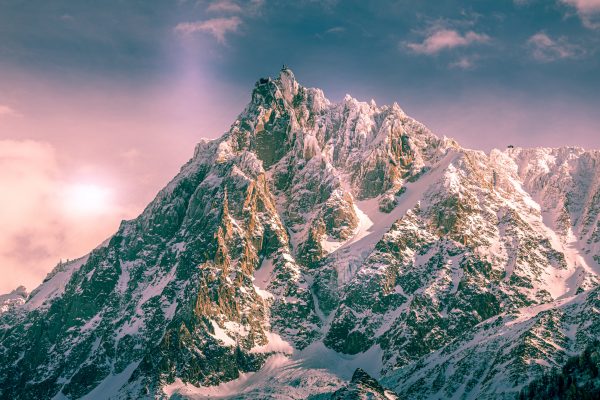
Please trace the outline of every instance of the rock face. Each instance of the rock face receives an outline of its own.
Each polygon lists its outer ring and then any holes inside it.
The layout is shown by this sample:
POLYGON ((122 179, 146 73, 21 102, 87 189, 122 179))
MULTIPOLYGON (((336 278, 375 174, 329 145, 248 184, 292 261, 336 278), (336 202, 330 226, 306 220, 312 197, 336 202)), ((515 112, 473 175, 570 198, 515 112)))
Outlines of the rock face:
MULTIPOLYGON (((123 222, 111 239, 80 259, 58 265, 24 303, 0 315, 0 398, 160 398, 206 394, 244 398, 329 398, 359 366, 406 398, 511 398, 527 383, 600 335, 597 277, 600 267, 600 152, 574 148, 493 150, 490 154, 461 148, 453 139, 439 138, 396 106, 380 106, 346 97, 338 105, 328 101, 320 89, 304 88, 287 68, 277 77, 258 80, 248 105, 222 138, 198 143, 192 158, 136 219, 123 222)), ((352 381, 346 390, 363 385, 352 381)))

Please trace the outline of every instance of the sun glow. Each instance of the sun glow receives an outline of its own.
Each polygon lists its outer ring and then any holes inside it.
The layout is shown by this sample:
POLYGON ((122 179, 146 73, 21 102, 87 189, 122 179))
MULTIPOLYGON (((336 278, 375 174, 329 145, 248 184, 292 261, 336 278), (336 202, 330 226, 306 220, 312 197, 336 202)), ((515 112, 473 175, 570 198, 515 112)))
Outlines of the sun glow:
POLYGON ((112 193, 108 188, 93 184, 85 183, 80 183, 69 186, 66 196, 65 206, 67 207, 67 211, 79 214, 100 214, 109 210, 112 200, 112 193))

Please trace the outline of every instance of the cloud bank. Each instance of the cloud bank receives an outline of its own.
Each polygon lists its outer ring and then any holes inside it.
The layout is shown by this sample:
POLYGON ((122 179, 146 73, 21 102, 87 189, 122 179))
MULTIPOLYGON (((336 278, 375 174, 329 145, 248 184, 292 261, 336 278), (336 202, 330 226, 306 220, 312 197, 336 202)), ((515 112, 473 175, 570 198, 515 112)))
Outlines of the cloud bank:
POLYGON ((233 32, 237 32, 242 22, 240 18, 236 16, 225 18, 215 18, 202 21, 180 23, 175 27, 175 31, 179 33, 189 35, 198 32, 204 32, 209 34, 216 38, 219 43, 225 43, 225 37, 227 33, 233 32))
POLYGON ((438 53, 444 50, 452 49, 458 47, 463 47, 478 43, 484 43, 489 41, 490 37, 487 35, 469 31, 464 34, 459 33, 458 31, 449 29, 438 29, 433 31, 420 43, 408 43, 406 46, 413 51, 417 53, 430 55, 438 53))

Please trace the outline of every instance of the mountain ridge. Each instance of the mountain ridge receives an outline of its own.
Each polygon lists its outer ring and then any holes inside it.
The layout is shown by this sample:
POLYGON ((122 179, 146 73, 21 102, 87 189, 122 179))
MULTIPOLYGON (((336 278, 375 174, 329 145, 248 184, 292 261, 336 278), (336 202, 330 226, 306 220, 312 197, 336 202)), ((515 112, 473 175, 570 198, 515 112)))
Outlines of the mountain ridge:
MULTIPOLYGON (((489 153, 461 148, 454 140, 435 136, 423 125, 407 116, 397 104, 382 107, 346 96, 340 104, 331 103, 320 90, 301 87, 290 70, 283 70, 277 79, 265 78, 256 83, 249 104, 222 138, 200 142, 180 172, 134 220, 124 221, 110 240, 84 257, 58 267, 23 306, 0 316, 5 324, 0 332, 0 395, 23 399, 29 396, 64 398, 79 397, 120 379, 113 397, 204 396, 198 387, 228 385, 229 395, 283 397, 289 392, 301 398, 335 392, 358 366, 402 395, 409 393, 415 398, 434 398, 440 391, 418 390, 393 378, 408 372, 417 377, 425 359, 437 366, 432 354, 462 343, 465 332, 476 332, 482 324, 496 324, 499 316, 569 298, 584 290, 586 302, 595 302, 599 247, 600 152, 574 148, 493 150, 489 153), (48 351, 47 358, 35 353, 48 351), (317 360, 325 355, 329 363, 317 360)), ((468 391, 433 382, 428 387, 446 390, 445 395, 462 392, 466 398, 512 395, 527 383, 500 367, 493 378, 509 384, 499 387, 463 381, 483 378, 455 375, 456 382, 464 382, 468 391)), ((563 353, 549 354, 538 363, 520 350, 504 357, 539 376, 545 364, 560 362, 563 353)), ((593 333, 566 338, 565 354, 584 346, 593 333)))

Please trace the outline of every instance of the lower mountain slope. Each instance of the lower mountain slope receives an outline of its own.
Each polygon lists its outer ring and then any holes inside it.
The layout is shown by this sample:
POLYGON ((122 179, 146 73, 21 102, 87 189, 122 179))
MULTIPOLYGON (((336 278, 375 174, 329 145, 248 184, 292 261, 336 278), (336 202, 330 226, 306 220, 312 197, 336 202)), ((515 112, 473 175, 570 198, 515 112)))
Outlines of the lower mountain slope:
POLYGON ((539 378, 532 381, 529 385, 522 389, 519 395, 520 400, 533 399, 577 399, 588 400, 600 398, 600 382, 599 378, 600 358, 598 351, 598 347, 599 343, 596 341, 586 347, 584 351, 577 355, 569 358, 559 371, 558 367, 549 372, 545 373, 539 378))
POLYGON ((597 288, 570 298, 546 304, 520 309, 514 312, 504 313, 483 322, 448 345, 403 368, 398 369, 384 379, 384 384, 411 398, 418 399, 445 398, 484 399, 515 399, 522 387, 535 378, 541 377, 552 369, 562 366, 572 354, 577 354, 596 341, 600 332, 600 290, 597 288))

